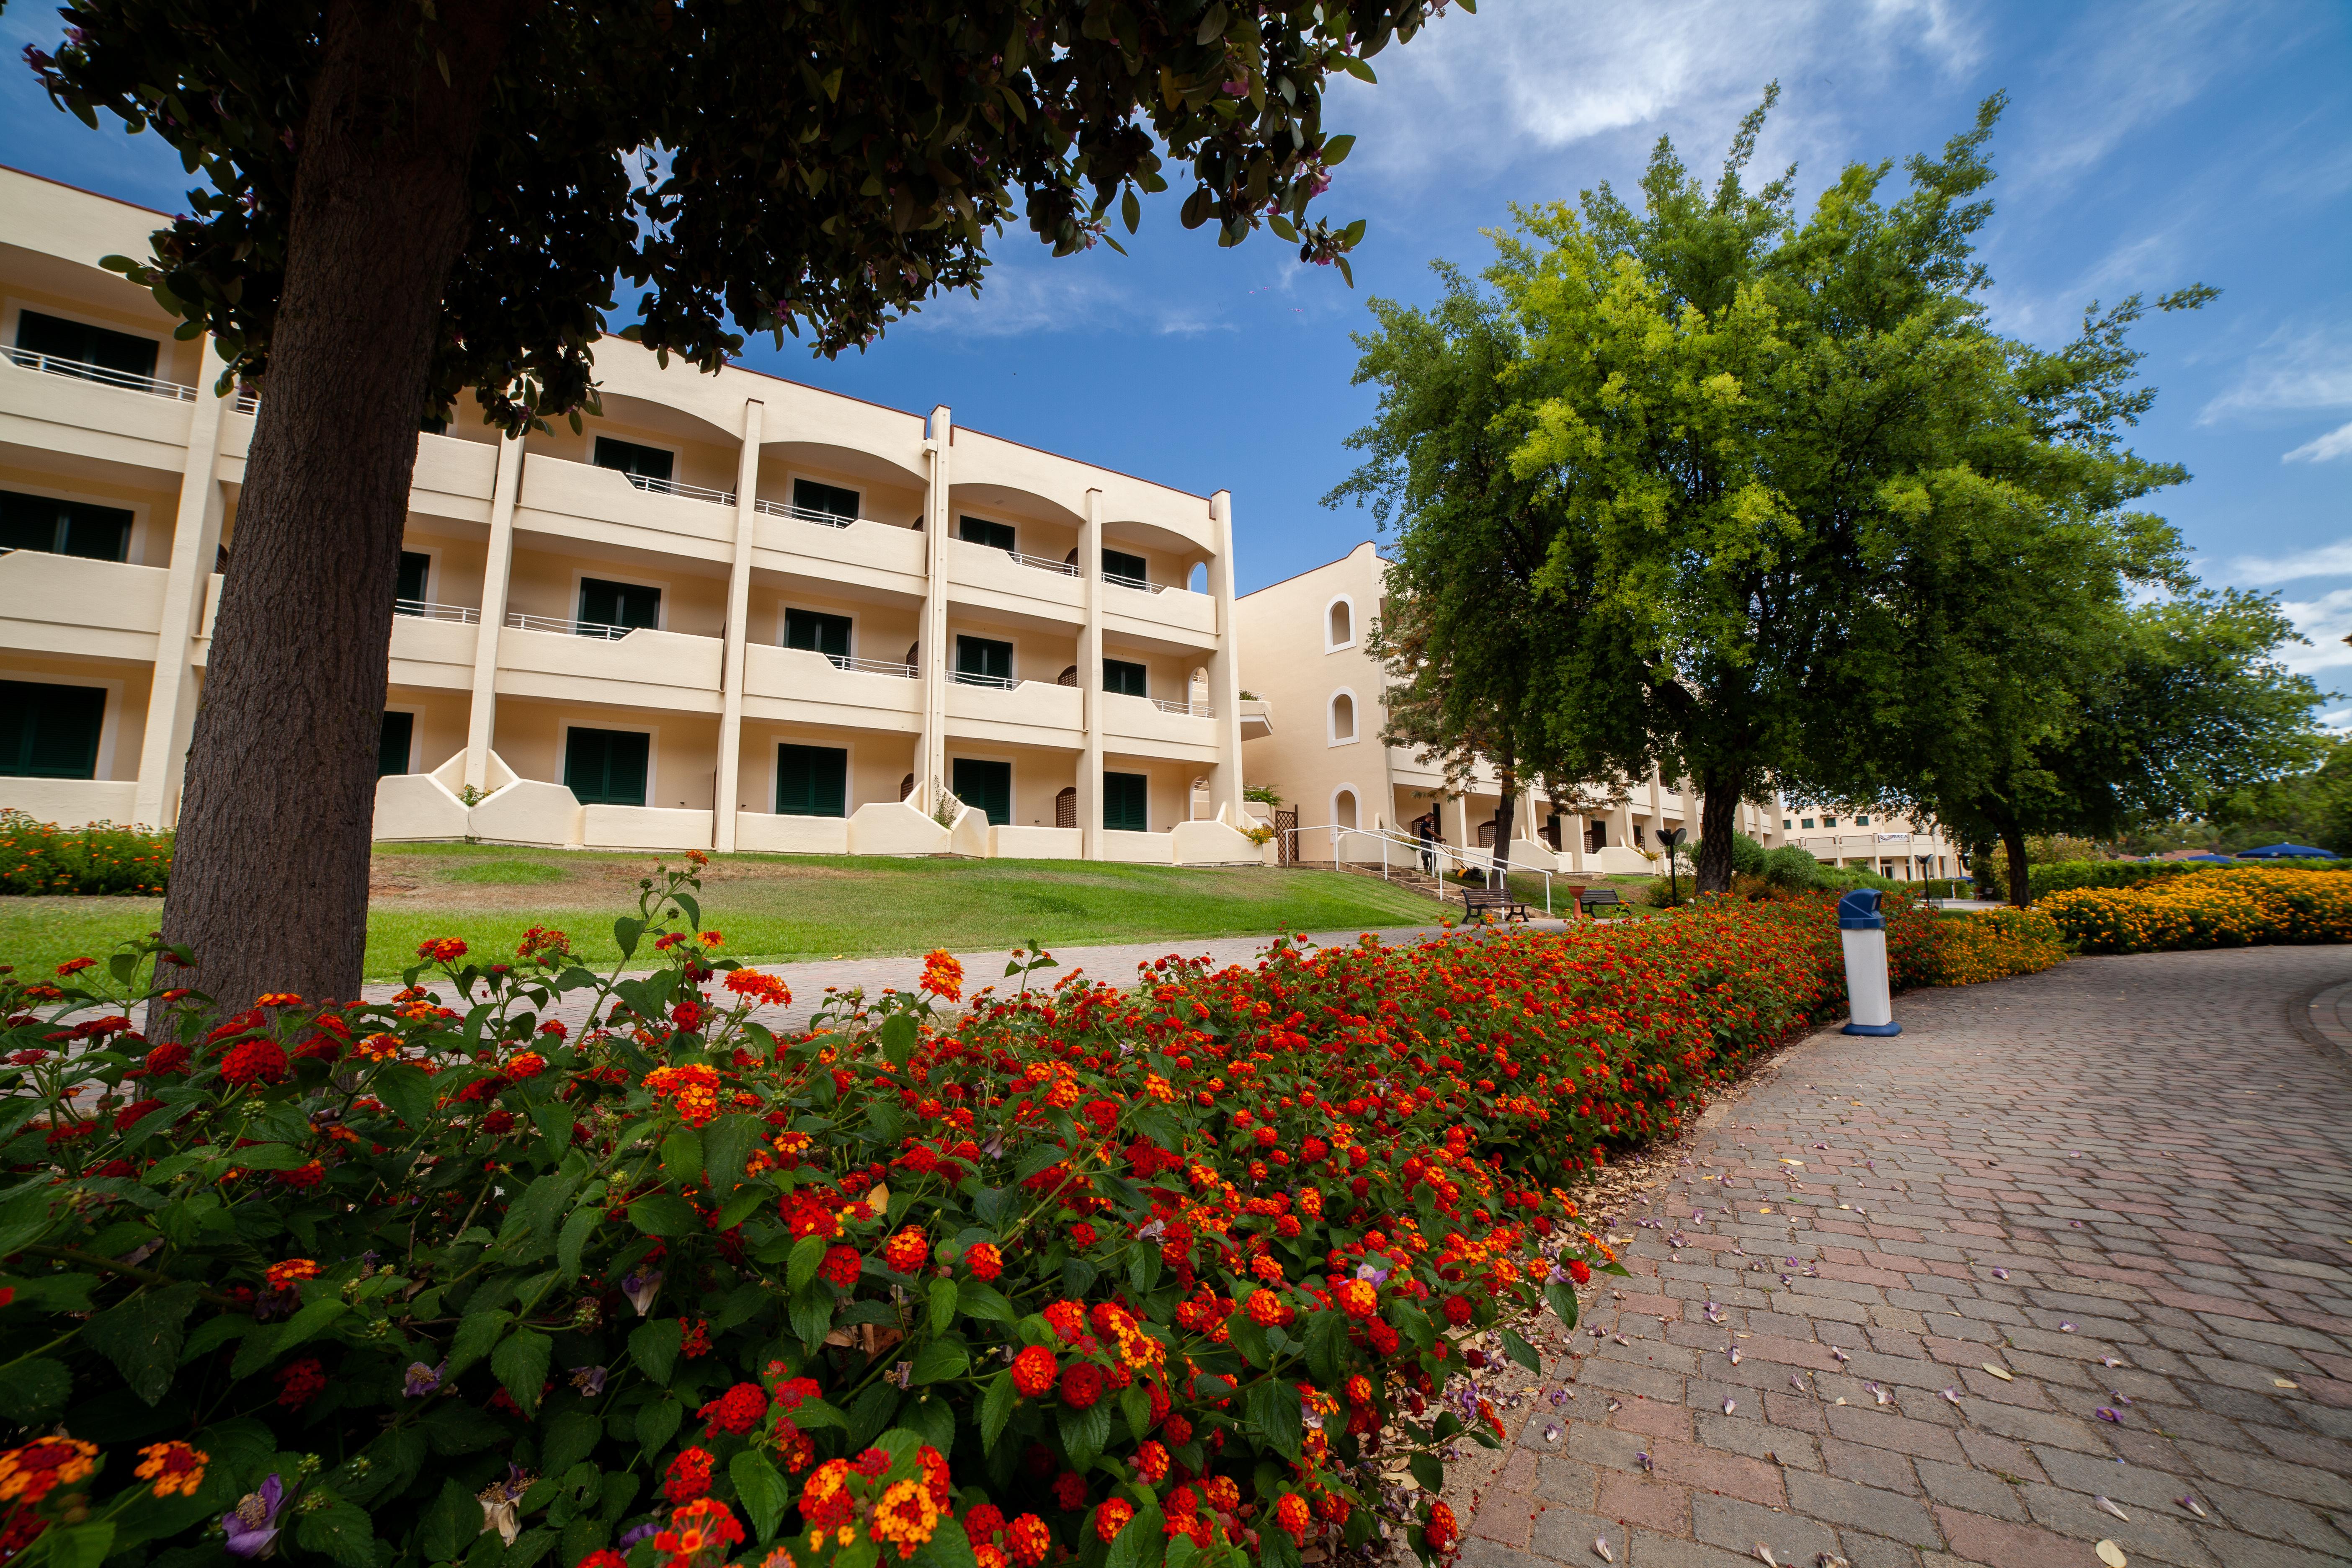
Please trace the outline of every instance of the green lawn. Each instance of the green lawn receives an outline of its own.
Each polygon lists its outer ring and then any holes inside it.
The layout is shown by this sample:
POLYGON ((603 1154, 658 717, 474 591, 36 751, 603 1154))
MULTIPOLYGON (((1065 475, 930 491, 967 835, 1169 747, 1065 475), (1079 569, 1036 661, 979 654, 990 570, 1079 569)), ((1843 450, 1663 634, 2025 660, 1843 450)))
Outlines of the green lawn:
MULTIPOLYGON (((1060 861, 913 859, 737 855, 719 858, 703 872, 705 922, 725 932, 730 954, 767 961, 1009 947, 1034 937, 1050 947, 1298 931, 1349 931, 1432 922, 1441 913, 1429 900, 1367 878, 1331 871, 1253 868, 1171 868, 1060 861)), ((380 846, 373 860, 367 970, 370 979, 394 978, 425 938, 458 935, 478 953, 509 953, 529 926, 560 927, 584 956, 611 961, 613 918, 634 910, 637 879, 650 874, 656 857, 469 845, 380 846)), ((0 898, 0 960, 31 973, 83 953, 97 955, 157 924, 162 901, 151 898, 0 898)))

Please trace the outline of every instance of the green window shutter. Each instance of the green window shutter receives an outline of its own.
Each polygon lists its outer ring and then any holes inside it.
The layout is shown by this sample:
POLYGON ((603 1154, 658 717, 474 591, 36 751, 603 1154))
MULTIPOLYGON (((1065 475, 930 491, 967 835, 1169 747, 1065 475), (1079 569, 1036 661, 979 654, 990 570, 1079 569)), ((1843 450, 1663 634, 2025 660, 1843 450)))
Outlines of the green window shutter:
POLYGON ((564 783, 582 803, 640 806, 645 805, 650 737, 642 732, 574 729, 567 733, 564 783))
POLYGON ((1010 525, 970 516, 960 516, 959 521, 959 537, 967 542, 991 548, 1012 552, 1016 550, 1016 531, 1010 525))
POLYGON ((1103 685, 1106 691, 1141 697, 1148 697, 1148 668, 1144 664, 1105 658, 1103 666, 1103 685))
POLYGON ((976 677, 988 683, 1010 680, 1013 645, 1009 642, 962 636, 957 638, 957 674, 976 677))
POLYGON ((403 551, 400 554, 395 593, 395 614, 421 615, 421 605, 428 598, 430 555, 425 552, 403 551))
POLYGON ((1149 585, 1149 564, 1145 557, 1106 549, 1101 553, 1103 573, 1106 577, 1123 581, 1136 585, 1149 585))
POLYGON ((779 815, 838 817, 846 816, 846 750, 780 743, 776 810, 779 815))
POLYGON ((669 482, 674 476, 675 455, 668 450, 600 435, 594 440, 593 460, 594 466, 662 482, 669 482))
POLYGON ((821 652, 838 662, 851 657, 852 621, 850 617, 788 607, 785 613, 785 647, 821 652))
POLYGON ((795 479, 793 484, 792 506, 798 510, 810 511, 848 521, 856 521, 860 515, 860 494, 857 490, 808 479, 795 479))
POLYGON ((107 694, 104 688, 85 688, 38 682, 0 681, 0 776, 94 779, 107 694))
POLYGON ((405 712, 386 710, 383 715, 380 735, 378 777, 409 773, 415 715, 405 712))
POLYGON ((1104 827, 1109 830, 1149 832, 1149 780, 1147 775, 1106 772, 1102 776, 1104 805, 1104 827))
POLYGON ((1008 825, 1012 819, 1012 768, 1009 763, 957 758, 952 763, 951 790, 964 804, 983 811, 991 826, 1008 825))
POLYGON ((71 363, 91 365, 133 376, 153 378, 160 344, 154 339, 68 321, 29 310, 19 312, 16 347, 71 363))

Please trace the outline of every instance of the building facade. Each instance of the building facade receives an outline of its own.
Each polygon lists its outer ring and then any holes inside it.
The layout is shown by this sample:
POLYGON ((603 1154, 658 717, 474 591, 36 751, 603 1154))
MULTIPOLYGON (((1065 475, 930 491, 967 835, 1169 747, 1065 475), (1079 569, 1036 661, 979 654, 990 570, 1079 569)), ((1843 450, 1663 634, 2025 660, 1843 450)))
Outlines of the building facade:
MULTIPOLYGON (((919 416, 735 367, 706 375, 614 338, 597 346, 602 414, 514 440, 467 416, 419 434, 394 626, 376 820, 377 837, 640 848, 960 854, 1198 863, 1260 859, 1244 834, 1230 495, 1199 497, 957 426, 944 406, 919 416)), ((218 358, 98 258, 143 252, 158 215, 13 171, 0 172, 0 803, 52 821, 172 824, 255 418, 267 387, 217 398, 218 358)))
MULTIPOLYGON (((1412 748, 1383 744, 1385 675, 1366 642, 1385 595, 1386 563, 1369 541, 1342 558, 1239 598, 1235 613, 1244 649, 1243 685, 1281 719, 1244 743, 1249 782, 1273 787, 1297 814, 1297 853, 1302 859, 1369 862, 1409 853, 1416 822, 1434 808, 1445 841, 1454 847, 1492 850, 1496 832, 1501 784, 1490 768, 1474 774, 1471 790, 1448 800, 1441 770, 1419 761, 1412 748)), ((1521 795, 1508 858, 1513 866, 1570 873, 1633 873, 1662 868, 1663 830, 1699 837, 1700 803, 1687 782, 1664 782, 1654 773, 1606 812, 1553 814, 1542 798, 1521 795)), ((1769 848, 1800 842, 1824 861, 1882 868, 1889 877, 1948 876, 1955 862, 1943 840, 1898 819, 1828 816, 1840 832, 1796 830, 1801 816, 1787 808, 1750 804, 1740 807, 1741 830, 1769 848)))

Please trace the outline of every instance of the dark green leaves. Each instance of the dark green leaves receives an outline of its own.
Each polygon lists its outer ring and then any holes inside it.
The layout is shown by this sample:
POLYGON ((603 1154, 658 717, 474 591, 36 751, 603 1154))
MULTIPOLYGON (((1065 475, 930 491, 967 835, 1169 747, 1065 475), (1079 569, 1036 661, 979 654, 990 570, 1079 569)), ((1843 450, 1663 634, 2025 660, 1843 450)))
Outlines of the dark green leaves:
POLYGON ((728 1469, 752 1523, 756 1540, 763 1543, 772 1537, 790 1494, 786 1482, 765 1455, 753 1449, 735 1455, 728 1469))
POLYGON ((667 1384, 683 1341, 683 1328, 680 1319, 667 1318, 649 1321, 637 1328, 629 1337, 628 1349, 631 1359, 655 1384, 667 1384))
POLYGON ((918 1039, 918 1029, 915 1020, 906 1014, 896 1014, 886 1020, 880 1032, 881 1041, 886 1056, 894 1068, 904 1068, 910 1057, 918 1039))
MULTIPOLYGON (((673 1194, 658 1192, 638 1199, 629 1205, 627 1212, 631 1223, 646 1235, 667 1237, 682 1237, 698 1234, 703 1228, 701 1219, 691 1205, 673 1194)), ((699 1169, 698 1157, 695 1168, 699 1169)))
POLYGON ((981 1431, 983 1449, 992 1449, 1001 1436, 1018 1398, 1009 1369, 990 1380, 981 1413, 981 1431))
POLYGON ((1249 1417, 1265 1441, 1286 1458, 1296 1462, 1301 1453, 1304 1429, 1300 1396, 1295 1383, 1279 1377, 1263 1380, 1250 1386, 1246 1403, 1249 1417))
POLYGON ((146 1287, 108 1310, 91 1319, 83 1329, 84 1341, 112 1362, 132 1392, 152 1406, 168 1392, 179 1360, 186 1318, 203 1289, 198 1284, 184 1282, 163 1288, 146 1287))
POLYGON ((1555 1281, 1547 1283, 1544 1289, 1545 1298, 1554 1313, 1564 1326, 1570 1329, 1576 1328, 1579 1319, 1579 1305, 1572 1288, 1566 1283, 1555 1281))
POLYGON ((553 1342, 548 1335, 528 1328, 520 1329, 499 1344, 491 1356, 492 1370, 526 1416, 535 1412, 551 1360, 553 1342))
POLYGON ((0 1370, 0 1415, 17 1425, 30 1426, 41 1424, 61 1413, 71 1392, 72 1381, 68 1367, 57 1361, 41 1357, 17 1361, 0 1370))
POLYGON ((396 1064, 379 1069, 371 1085, 374 1093, 414 1133, 429 1126, 436 1095, 429 1077, 419 1068, 404 1064, 396 1064))
POLYGON ((1412 1475, 1423 1489, 1433 1495, 1441 1494, 1444 1488, 1444 1466, 1433 1454, 1417 1452, 1410 1456, 1408 1463, 1412 1475))
POLYGON ((1506 1327, 1499 1331, 1502 1344, 1509 1359, 1528 1370, 1540 1375, 1543 1367, 1539 1355, 1523 1336, 1511 1328, 1506 1327))

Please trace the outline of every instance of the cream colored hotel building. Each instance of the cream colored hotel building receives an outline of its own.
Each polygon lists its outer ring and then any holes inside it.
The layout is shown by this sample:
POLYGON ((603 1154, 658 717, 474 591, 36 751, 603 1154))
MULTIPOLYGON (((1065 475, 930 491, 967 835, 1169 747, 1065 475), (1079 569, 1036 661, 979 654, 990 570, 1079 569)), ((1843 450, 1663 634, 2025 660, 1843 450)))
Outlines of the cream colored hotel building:
MULTIPOLYGON (((378 837, 641 848, 972 855, 1196 863, 1261 859, 1242 828, 1244 737, 1265 722, 1238 700, 1230 497, 1192 495, 964 428, 734 367, 710 376, 610 339, 597 348, 604 413, 517 442, 467 417, 419 435, 394 626, 376 815, 378 837)), ((56 822, 172 823, 257 404, 213 395, 221 363, 98 258, 144 252, 158 215, 14 171, 0 174, 0 804, 56 822)))

